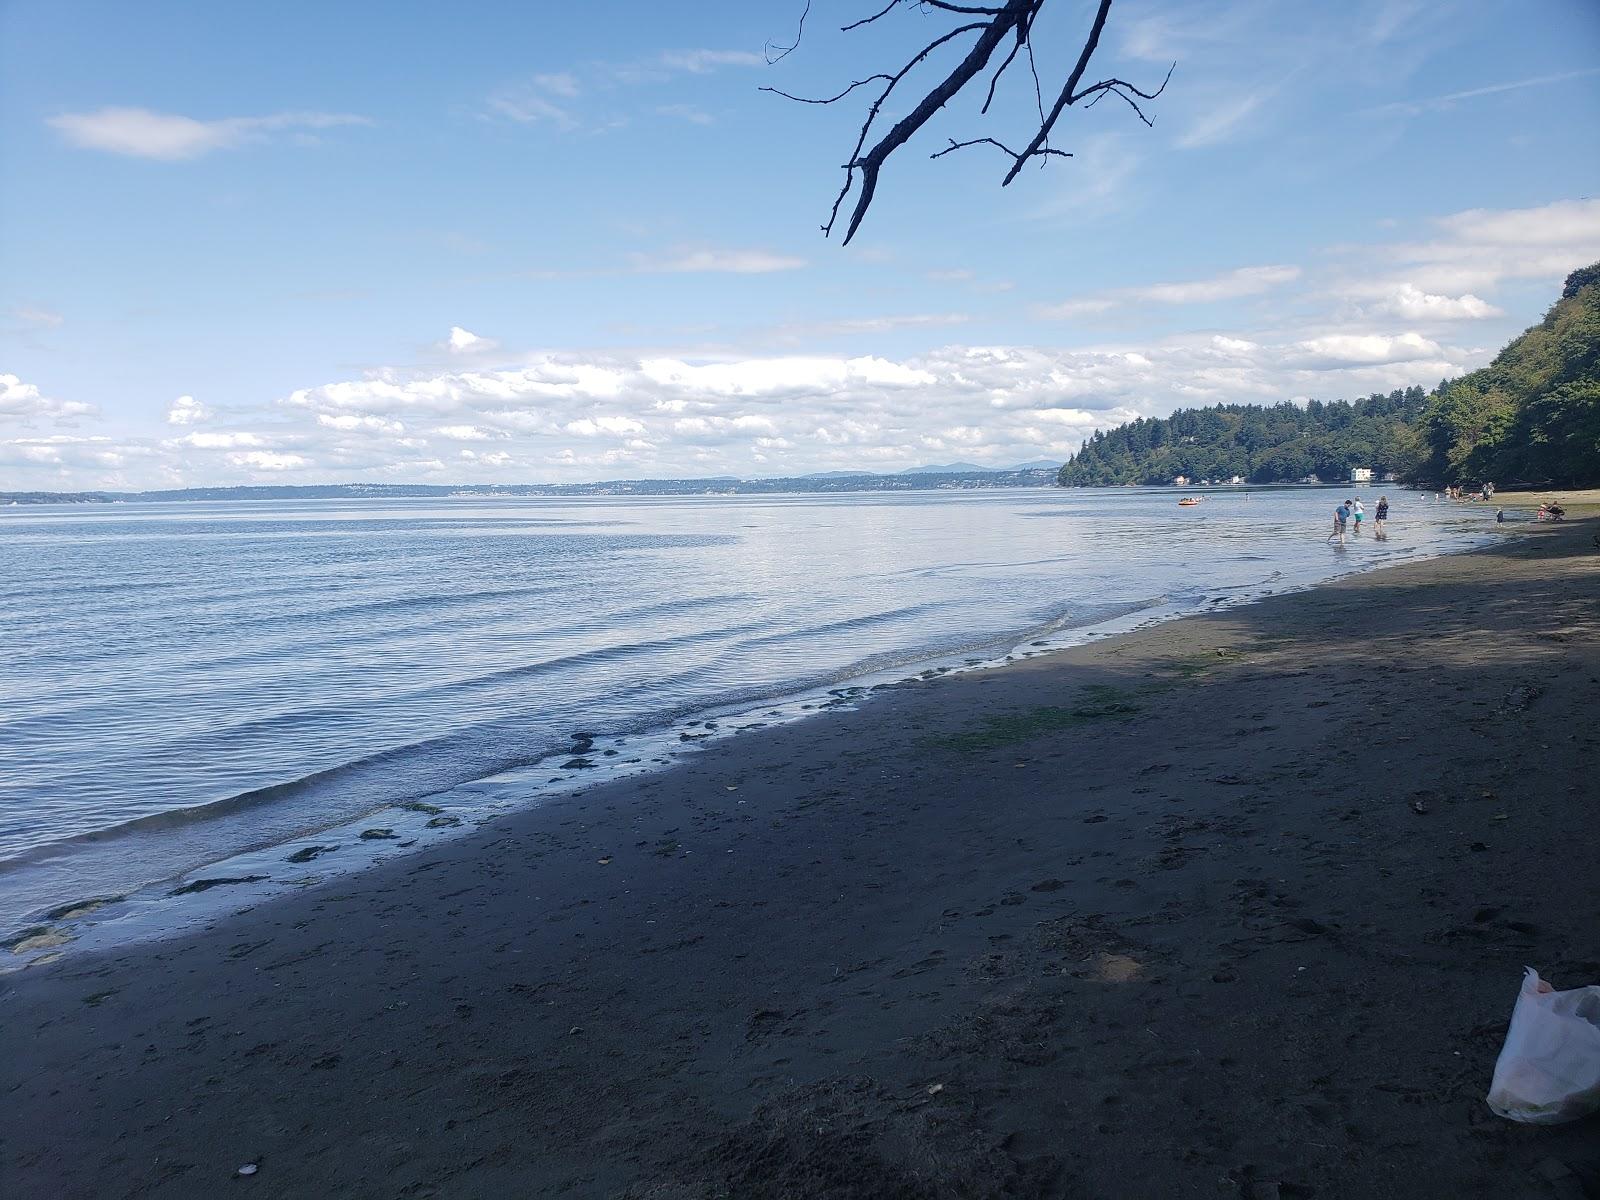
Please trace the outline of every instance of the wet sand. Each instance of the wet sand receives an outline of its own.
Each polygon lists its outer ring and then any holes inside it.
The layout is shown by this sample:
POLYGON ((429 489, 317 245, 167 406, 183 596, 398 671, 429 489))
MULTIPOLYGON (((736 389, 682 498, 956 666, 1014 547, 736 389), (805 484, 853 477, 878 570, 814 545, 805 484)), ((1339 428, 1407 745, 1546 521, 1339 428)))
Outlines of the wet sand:
POLYGON ((1496 1119, 1482 1102, 1525 963, 1563 987, 1600 981, 1600 728, 1600 561, 1593 522, 1531 527, 1489 551, 1411 564, 998 669, 895 686, 864 706, 734 738, 661 775, 595 786, 572 801, 496 821, 468 837, 231 917, 198 935, 32 967, 0 981, 0 1193, 7 1197, 422 1196, 829 1197, 1553 1197, 1558 1166, 1600 1172, 1600 1118, 1551 1129, 1496 1119))

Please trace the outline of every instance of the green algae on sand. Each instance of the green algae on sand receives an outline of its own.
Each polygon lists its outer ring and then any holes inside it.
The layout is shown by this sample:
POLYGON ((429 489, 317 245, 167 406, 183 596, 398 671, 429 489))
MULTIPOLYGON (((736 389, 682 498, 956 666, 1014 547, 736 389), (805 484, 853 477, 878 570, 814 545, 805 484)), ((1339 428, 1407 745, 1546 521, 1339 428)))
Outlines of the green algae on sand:
POLYGON ((1129 718, 1142 711, 1130 692, 1103 685, 1090 685, 1084 689, 1085 700, 1071 707, 1039 706, 1002 715, 985 717, 979 726, 961 733, 928 739, 929 745, 961 752, 982 752, 1030 740, 1048 733, 1063 731, 1098 721, 1129 718))

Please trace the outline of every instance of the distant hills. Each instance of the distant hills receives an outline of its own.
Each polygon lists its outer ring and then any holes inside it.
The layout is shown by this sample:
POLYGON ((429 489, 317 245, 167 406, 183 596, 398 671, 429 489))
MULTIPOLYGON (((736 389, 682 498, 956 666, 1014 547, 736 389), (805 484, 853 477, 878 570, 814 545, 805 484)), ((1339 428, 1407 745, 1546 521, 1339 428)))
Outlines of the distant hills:
POLYGON ((0 492, 0 504, 159 502, 308 499, 365 499, 451 497, 596 496, 665 496, 949 490, 1051 486, 1056 467, 1004 470, 954 464, 948 467, 891 474, 832 472, 807 476, 765 479, 711 478, 607 481, 577 484, 395 484, 259 485, 131 492, 0 492))
POLYGON ((1063 465, 1062 461, 1041 459, 1024 463, 1008 468, 988 468, 975 464, 962 462, 940 465, 930 465, 908 468, 900 472, 901 475, 934 475, 938 474, 969 475, 989 472, 1026 471, 1039 470, 1056 471, 1063 465))
POLYGON ((1419 386, 1353 401, 1225 405, 1175 412, 1169 418, 1143 419, 1092 436, 1057 474, 1064 487, 1170 483, 1181 475, 1191 480, 1242 477, 1256 483, 1295 482, 1312 475, 1328 481, 1343 480, 1357 466, 1424 486, 1495 484, 1505 487, 1574 487, 1600 484, 1600 263, 1570 274, 1561 295, 1542 321, 1509 343, 1489 366, 1424 392, 1419 386))

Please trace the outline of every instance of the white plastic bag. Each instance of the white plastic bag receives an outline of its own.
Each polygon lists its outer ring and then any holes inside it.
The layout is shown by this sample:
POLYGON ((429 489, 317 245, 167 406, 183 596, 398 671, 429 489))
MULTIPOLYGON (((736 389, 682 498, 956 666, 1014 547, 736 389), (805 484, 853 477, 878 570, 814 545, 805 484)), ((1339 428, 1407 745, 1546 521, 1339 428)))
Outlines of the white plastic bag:
POLYGON ((1515 1005, 1506 1039, 1494 1070, 1487 1104, 1499 1116, 1525 1123, 1556 1124, 1578 1119, 1600 1107, 1600 986, 1595 985, 1558 992, 1529 967, 1515 1005))

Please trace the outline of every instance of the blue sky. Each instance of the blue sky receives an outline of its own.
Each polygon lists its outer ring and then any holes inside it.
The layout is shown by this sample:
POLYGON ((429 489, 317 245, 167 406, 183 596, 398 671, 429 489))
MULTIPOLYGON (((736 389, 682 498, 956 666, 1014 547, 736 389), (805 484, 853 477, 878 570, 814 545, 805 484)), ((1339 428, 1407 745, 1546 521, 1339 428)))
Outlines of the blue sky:
MULTIPOLYGON (((849 248, 820 236, 863 105, 800 106, 757 91, 763 84, 815 95, 900 61, 957 19, 908 7, 850 35, 838 29, 877 5, 815 0, 799 48, 770 67, 763 46, 792 40, 800 3, 259 5, 6 1, 0 18, 0 489, 159 486, 250 482, 560 480, 906 466, 959 459, 995 465, 1067 454, 1092 429, 1197 403, 1359 395, 1469 370, 1544 311, 1565 272, 1600 258, 1600 15, 1592 0, 1116 3, 1092 72, 1150 85, 1178 63, 1149 129, 1113 101, 1065 115, 1053 144, 1074 153, 999 189, 1005 159, 980 147, 930 162, 948 137, 1026 140, 1033 88, 1019 71, 987 118, 963 98, 893 160, 861 232, 849 248)), ((1092 6, 1051 0, 1036 32, 1045 88, 1065 77, 1092 6)))

